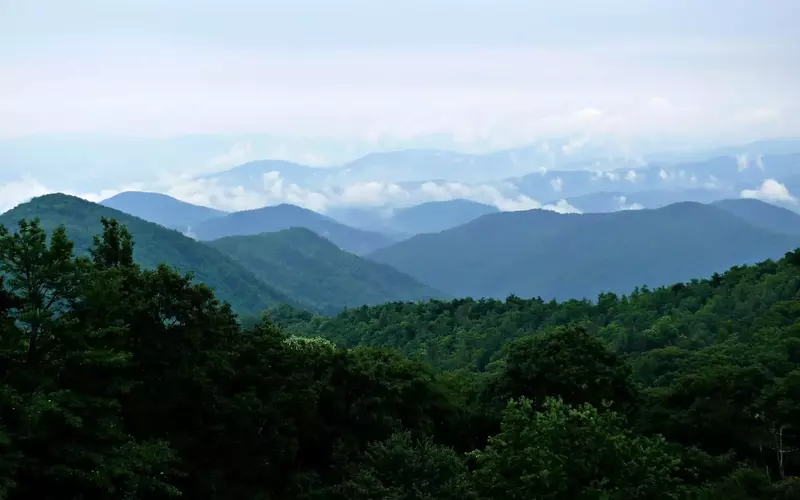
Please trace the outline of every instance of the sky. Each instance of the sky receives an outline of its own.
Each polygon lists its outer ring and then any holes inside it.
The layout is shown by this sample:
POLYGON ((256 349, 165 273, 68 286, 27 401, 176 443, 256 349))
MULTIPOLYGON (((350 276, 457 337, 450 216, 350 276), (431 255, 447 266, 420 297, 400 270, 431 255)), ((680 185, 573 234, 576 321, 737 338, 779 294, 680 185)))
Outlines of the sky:
MULTIPOLYGON (((0 154, 9 150, 19 159, 15 141, 32 137, 112 136, 119 138, 162 138, 199 134, 226 135, 263 134, 271 138, 270 146, 257 153, 325 165, 387 144, 408 147, 433 145, 462 150, 506 148, 548 137, 609 138, 624 144, 726 144, 800 133, 800 2, 793 0, 570 0, 550 1, 526 0, 169 0, 0 0, 0 154)), ((196 162, 198 168, 214 164, 214 158, 248 159, 249 142, 231 141, 196 162)), ((135 182, 128 166, 100 165, 109 184, 135 182)), ((67 174, 61 166, 31 170, 37 183, 54 183, 67 174)), ((152 171, 170 168, 164 156, 152 171)), ((73 179, 84 170, 71 170, 73 179)))

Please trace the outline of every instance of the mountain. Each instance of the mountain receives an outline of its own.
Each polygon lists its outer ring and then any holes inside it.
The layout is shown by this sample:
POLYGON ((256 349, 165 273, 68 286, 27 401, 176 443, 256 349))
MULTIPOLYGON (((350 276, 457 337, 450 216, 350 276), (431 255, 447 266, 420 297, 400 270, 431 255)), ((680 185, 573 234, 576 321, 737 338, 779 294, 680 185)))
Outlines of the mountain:
POLYGON ((263 208, 237 212, 221 217, 208 220, 193 227, 193 232, 199 240, 213 240, 231 236, 249 235, 279 231, 295 227, 306 228, 328 239, 340 248, 353 254, 362 255, 391 244, 395 241, 384 235, 354 228, 341 224, 330 218, 311 210, 288 204, 282 204, 263 208))
MULTIPOLYGON (((711 203, 735 195, 734 191, 729 191, 718 189, 709 189, 697 188, 695 189, 670 189, 650 190, 627 193, 621 192, 610 192, 602 191, 565 199, 569 204, 584 213, 597 213, 648 208, 653 209, 660 208, 672 204, 687 201, 702 203, 711 203)), ((556 204, 558 200, 553 200, 548 204, 556 204)))
POLYGON ((752 224, 774 232, 791 235, 800 236, 800 214, 782 207, 777 206, 755 199, 730 199, 714 202, 713 205, 741 218, 752 224))
POLYGON ((718 207, 685 201, 655 210, 633 210, 600 214, 563 214, 542 210, 497 213, 484 216, 464 225, 440 233, 419 235, 368 255, 375 261, 385 263, 453 296, 504 297, 510 294, 561 299, 587 297, 592 298, 605 291, 624 293, 639 285, 657 286, 709 275, 733 266, 780 256, 800 243, 800 237, 776 233, 756 226, 718 207))
POLYGON ((445 295, 386 265, 373 262, 343 251, 328 240, 305 228, 294 228, 276 232, 247 236, 234 236, 208 242, 210 246, 231 257, 266 282, 276 283, 288 294, 310 304, 313 309, 329 313, 339 312, 342 308, 399 301, 419 301, 445 295))
MULTIPOLYGON (((800 171, 800 152, 791 154, 765 155, 720 156, 699 161, 680 163, 653 163, 637 166, 628 165, 621 167, 601 170, 588 163, 584 165, 582 170, 543 170, 507 180, 517 188, 521 194, 540 200, 573 198, 599 192, 613 192, 628 195, 638 192, 678 192, 682 190, 717 190, 725 192, 718 199, 729 197, 740 185, 757 186, 767 179, 780 179, 800 171)), ((674 202, 691 200, 672 200, 674 202)))
POLYGON ((499 211, 496 207, 468 200, 459 199, 450 201, 432 202, 396 210, 390 220, 391 228, 397 232, 415 234, 437 232, 452 228, 469 222, 481 216, 499 211))
POLYGON ((19 220, 38 217, 44 230, 50 231, 60 225, 65 225, 70 238, 75 242, 76 252, 86 253, 91 245, 93 236, 102 233, 101 217, 114 218, 125 224, 135 239, 135 259, 141 266, 152 268, 163 262, 184 272, 192 271, 197 280, 205 283, 215 290, 219 298, 230 302, 238 312, 259 313, 270 305, 282 303, 296 303, 293 299, 262 281, 241 265, 217 250, 174 231, 114 209, 63 194, 52 194, 36 198, 0 215, 0 223, 13 231, 19 220))
POLYGON ((412 235, 422 233, 437 232, 463 224, 489 213, 494 213, 499 211, 496 207, 464 199, 430 202, 408 207, 394 209, 385 207, 367 208, 338 208, 330 210, 328 214, 339 222, 363 229, 382 233, 393 237, 397 240, 406 239, 412 235))
POLYGON ((264 184, 265 175, 277 175, 283 182, 297 184, 306 187, 319 186, 327 184, 329 176, 337 171, 335 169, 309 166, 282 160, 259 160, 248 162, 221 172, 204 175, 201 179, 213 180, 229 186, 260 186, 264 184))
POLYGON ((178 229, 183 231, 202 221, 226 215, 226 212, 184 202, 160 193, 129 191, 120 193, 112 197, 100 202, 100 204, 157 224, 170 228, 178 229))

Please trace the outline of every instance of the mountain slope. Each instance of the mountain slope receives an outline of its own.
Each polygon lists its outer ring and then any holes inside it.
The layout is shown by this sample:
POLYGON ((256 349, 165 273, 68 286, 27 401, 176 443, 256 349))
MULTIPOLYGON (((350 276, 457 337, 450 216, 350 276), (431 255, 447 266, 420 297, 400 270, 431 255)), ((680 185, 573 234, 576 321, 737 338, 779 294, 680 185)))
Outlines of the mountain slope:
POLYGON ((483 215, 500 211, 496 207, 464 199, 425 203, 410 207, 399 209, 392 216, 390 222, 391 228, 396 232, 417 234, 443 231, 469 222, 483 215))
POLYGON ((156 223, 169 228, 184 230, 204 220, 225 215, 225 212, 184 202, 160 193, 128 191, 120 193, 101 202, 101 205, 112 208, 147 221, 156 223))
POLYGON ((407 207, 394 209, 389 207, 347 207, 333 208, 327 213, 334 219, 343 224, 391 236, 396 240, 406 239, 412 235, 433 232, 437 232, 459 226, 486 214, 499 212, 496 207, 464 199, 456 199, 445 201, 429 202, 407 207))
MULTIPOLYGON (((661 208, 671 204, 683 202, 711 203, 732 196, 735 192, 718 189, 709 189, 698 188, 694 189, 666 189, 639 191, 629 193, 600 191, 576 197, 566 198, 567 203, 584 213, 598 213, 645 208, 650 209, 661 208)), ((553 200, 547 204, 555 204, 559 200, 553 200)))
POLYGON ((205 221, 192 229, 199 240, 213 240, 231 236, 251 235, 279 231, 296 227, 306 228, 328 239, 341 249, 354 254, 361 255, 389 245, 394 242, 389 237, 376 233, 353 228, 341 224, 328 217, 310 210, 289 204, 283 204, 264 208, 233 213, 226 216, 205 221))
POLYGON ((290 295, 312 304, 313 308, 324 312, 335 313, 343 308, 397 301, 418 301, 444 295, 387 265, 373 262, 343 251, 324 238, 305 228, 294 228, 276 232, 247 236, 235 236, 207 242, 214 248, 236 260, 264 281, 277 284, 290 295))
POLYGON ((492 214, 444 232, 417 236, 369 255, 375 261, 386 263, 451 295, 481 297, 502 297, 512 294, 550 298, 594 297, 605 291, 624 293, 639 285, 656 286, 709 275, 733 266, 779 256, 798 245, 800 238, 776 233, 755 226, 715 206, 684 202, 653 210, 628 211, 600 214, 562 214, 541 210, 492 214))
POLYGON ((755 199, 727 199, 712 204, 743 219, 752 224, 778 233, 800 236, 800 215, 790 210, 755 199))
POLYGON ((101 217, 112 217, 125 224, 135 239, 135 260, 144 267, 154 267, 161 263, 166 263, 184 272, 191 271, 195 274, 196 279, 212 287, 221 299, 229 301, 238 312, 258 313, 270 305, 281 303, 295 303, 288 296, 263 282, 242 266, 217 250, 174 231, 116 210, 75 197, 61 194, 53 194, 36 198, 0 216, 0 223, 13 231, 20 219, 39 217, 43 228, 49 231, 64 224, 70 238, 75 242, 76 252, 81 253, 88 251, 94 235, 102 233, 101 217))

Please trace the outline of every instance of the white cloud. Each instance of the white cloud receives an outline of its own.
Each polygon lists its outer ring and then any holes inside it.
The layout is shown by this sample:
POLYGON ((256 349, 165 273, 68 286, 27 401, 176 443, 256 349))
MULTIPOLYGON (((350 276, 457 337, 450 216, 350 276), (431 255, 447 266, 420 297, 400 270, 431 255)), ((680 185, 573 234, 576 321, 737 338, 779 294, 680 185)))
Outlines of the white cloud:
POLYGON ((762 184, 759 189, 751 190, 744 190, 740 193, 742 198, 753 198, 765 201, 797 203, 797 199, 790 193, 786 186, 773 179, 767 179, 762 184))
POLYGON ((625 176, 625 180, 626 180, 633 183, 637 182, 639 176, 637 175, 636 171, 632 170, 629 170, 625 176))
POLYGON ((761 154, 759 154, 756 160, 756 167, 761 170, 763 171, 765 167, 763 160, 763 155, 761 154))
POLYGON ((76 192, 69 190, 65 190, 59 191, 43 184, 35 179, 27 178, 0 184, 0 213, 3 213, 21 204, 29 201, 33 198, 53 193, 60 192, 97 203, 125 191, 141 190, 144 188, 143 184, 138 183, 125 186, 119 189, 113 189, 103 190, 96 192, 76 192))
POLYGON ((286 183, 279 172, 268 172, 262 176, 262 185, 240 186, 224 184, 213 178, 193 178, 189 176, 162 179, 154 189, 186 202, 231 211, 252 209, 282 203, 288 203, 323 212, 329 204, 329 197, 324 193, 303 188, 293 183, 286 183))
POLYGON ((659 172, 659 176, 662 180, 666 180, 669 179, 669 175, 666 171, 665 169, 661 168, 659 172))
MULTIPOLYGON (((382 182, 373 181, 369 182, 357 183, 346 186, 342 191, 337 204, 350 205, 358 205, 375 206, 388 203, 403 204, 410 198, 410 194, 397 184, 382 182)), ((432 193, 435 198, 439 201, 449 199, 446 194, 443 198, 439 198, 436 193, 432 193)), ((427 191, 425 186, 423 186, 423 191, 427 191)), ((427 189, 433 191, 430 185, 427 189)))
POLYGON ((556 178, 551 180, 550 183, 552 187, 553 190, 558 193, 562 191, 563 187, 563 180, 560 176, 556 178))
POLYGON ((594 181, 598 181, 604 179, 606 179, 613 182, 619 180, 619 173, 612 171, 596 171, 592 173, 591 180, 594 181))
POLYGON ((4 213, 22 203, 26 202, 35 197, 53 192, 35 179, 26 178, 18 181, 14 181, 3 184, 0 184, 0 213, 4 213))
POLYGON ((241 142, 233 144, 228 152, 213 157, 209 162, 208 166, 215 169, 221 167, 231 167, 243 164, 253 159, 252 154, 253 154, 252 145, 248 142, 241 142))
POLYGON ((580 214, 583 212, 571 205, 565 200, 563 199, 554 204, 548 204, 541 207, 542 209, 564 214, 580 214))
POLYGON ((644 206, 636 202, 632 203, 628 203, 627 197, 623 195, 619 196, 615 196, 614 199, 618 205, 618 210, 622 211, 627 210, 640 210, 644 209, 644 206))

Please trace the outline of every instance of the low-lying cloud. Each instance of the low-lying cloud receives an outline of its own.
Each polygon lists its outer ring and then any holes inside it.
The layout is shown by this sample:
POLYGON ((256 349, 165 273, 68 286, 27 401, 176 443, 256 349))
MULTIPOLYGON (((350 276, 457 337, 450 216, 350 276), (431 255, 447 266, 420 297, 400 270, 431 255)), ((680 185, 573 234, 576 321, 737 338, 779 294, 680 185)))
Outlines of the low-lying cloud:
POLYGON ((630 210, 640 210, 644 209, 644 206, 636 202, 628 203, 627 197, 623 195, 615 196, 614 199, 618 205, 617 209, 621 211, 630 210))
POLYGON ((323 213, 334 207, 367 207, 380 208, 410 206, 427 202, 466 199, 494 206, 503 211, 542 209, 563 213, 582 213, 565 200, 546 204, 520 193, 515 185, 509 182, 471 184, 453 181, 430 181, 419 183, 400 183, 373 181, 352 183, 342 186, 309 189, 288 181, 276 170, 261 175, 260 181, 244 185, 233 185, 214 178, 185 175, 166 177, 146 185, 141 183, 126 185, 119 188, 87 193, 60 190, 33 179, 25 179, 0 185, 0 214, 35 197, 54 192, 62 192, 94 202, 99 202, 124 191, 145 191, 160 192, 189 203, 229 211, 239 211, 286 203, 299 206, 323 213))
POLYGON ((746 198, 759 199, 763 201, 774 202, 797 203, 797 199, 793 196, 785 185, 774 179, 766 179, 758 189, 744 190, 740 193, 742 198, 746 198))

